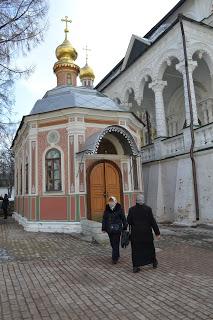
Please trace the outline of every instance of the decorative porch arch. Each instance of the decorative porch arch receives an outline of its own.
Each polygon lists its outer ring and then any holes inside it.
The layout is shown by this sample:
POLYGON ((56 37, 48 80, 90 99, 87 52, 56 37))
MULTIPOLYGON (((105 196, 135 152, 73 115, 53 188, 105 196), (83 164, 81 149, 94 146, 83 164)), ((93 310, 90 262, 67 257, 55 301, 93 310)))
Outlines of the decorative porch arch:
POLYGON ((105 129, 94 134, 88 137, 83 148, 80 152, 80 153, 91 154, 96 154, 98 153, 98 149, 102 141, 107 134, 111 134, 117 137, 119 141, 122 146, 124 153, 129 155, 131 156, 135 156, 139 155, 139 151, 136 143, 133 137, 129 131, 125 128, 118 125, 112 125, 114 126, 109 126, 105 128, 105 129))

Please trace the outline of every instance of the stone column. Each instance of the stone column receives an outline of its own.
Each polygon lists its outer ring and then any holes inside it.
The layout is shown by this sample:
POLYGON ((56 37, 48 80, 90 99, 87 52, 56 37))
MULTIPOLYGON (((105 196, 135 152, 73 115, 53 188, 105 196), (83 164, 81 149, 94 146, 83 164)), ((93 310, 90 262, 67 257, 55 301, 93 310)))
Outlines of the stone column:
POLYGON ((166 123, 165 110, 163 96, 163 90, 167 84, 167 81, 157 80, 149 84, 149 88, 150 88, 154 91, 155 95, 155 105, 156 121, 157 137, 167 137, 167 127, 166 123))
MULTIPOLYGON (((192 102, 193 116, 193 124, 194 126, 198 126, 199 124, 198 120, 197 107, 195 92, 195 88, 193 78, 193 72, 194 70, 197 66, 197 62, 192 60, 188 61, 189 78, 191 95, 192 102)), ((176 65, 176 69, 181 73, 182 73, 183 77, 184 95, 185 103, 186 123, 188 127, 189 126, 191 122, 190 116, 189 99, 188 94, 187 79, 186 75, 185 62, 182 62, 176 65)))

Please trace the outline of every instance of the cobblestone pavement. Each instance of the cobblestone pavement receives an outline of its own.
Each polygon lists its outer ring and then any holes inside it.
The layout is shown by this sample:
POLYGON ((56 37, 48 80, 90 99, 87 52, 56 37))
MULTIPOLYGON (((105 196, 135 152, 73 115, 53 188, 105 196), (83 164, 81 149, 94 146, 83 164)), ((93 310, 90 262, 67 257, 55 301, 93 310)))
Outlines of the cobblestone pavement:
POLYGON ((159 268, 154 270, 150 267, 145 267, 139 274, 133 274, 130 256, 130 247, 121 251, 122 256, 120 262, 116 265, 110 265, 110 249, 108 245, 99 245, 84 241, 76 236, 57 234, 35 233, 28 233, 10 218, 6 222, 0 217, 0 320, 16 320, 23 319, 46 320, 87 319, 136 320, 169 319, 173 320, 184 319, 213 319, 213 229, 198 228, 192 229, 162 226, 162 239, 156 243, 159 264, 159 268))

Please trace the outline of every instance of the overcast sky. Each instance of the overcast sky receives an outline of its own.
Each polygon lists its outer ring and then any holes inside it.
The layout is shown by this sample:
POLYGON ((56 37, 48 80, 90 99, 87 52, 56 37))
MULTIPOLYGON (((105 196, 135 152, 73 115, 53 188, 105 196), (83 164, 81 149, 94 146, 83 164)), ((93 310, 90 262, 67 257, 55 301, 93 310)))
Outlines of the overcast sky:
POLYGON ((53 72, 53 66, 56 60, 55 53, 56 47, 64 41, 64 25, 61 21, 61 18, 67 15, 72 20, 72 24, 68 26, 70 30, 69 39, 79 54, 76 63, 81 67, 85 64, 85 53, 83 48, 87 44, 91 51, 89 54, 89 64, 93 69, 96 76, 95 85, 124 57, 132 34, 135 34, 142 37, 179 1, 175 0, 133 0, 129 1, 119 0, 109 0, 105 1, 99 0, 50 0, 49 19, 49 27, 45 36, 45 40, 40 46, 33 50, 27 58, 18 60, 19 65, 36 65, 35 72, 26 80, 19 80, 16 85, 15 119, 20 120, 22 116, 28 114, 31 110, 36 100, 42 98, 46 91, 56 86, 56 78, 53 72))

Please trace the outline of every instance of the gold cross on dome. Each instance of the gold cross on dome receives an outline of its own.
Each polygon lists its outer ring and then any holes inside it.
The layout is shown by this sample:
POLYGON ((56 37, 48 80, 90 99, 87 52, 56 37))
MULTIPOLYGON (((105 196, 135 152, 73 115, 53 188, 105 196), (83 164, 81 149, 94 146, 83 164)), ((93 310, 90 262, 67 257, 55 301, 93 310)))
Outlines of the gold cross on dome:
POLYGON ((92 50, 88 48, 86 44, 86 47, 82 49, 85 51, 86 51, 86 65, 88 61, 88 51, 90 51, 92 50))
POLYGON ((67 39, 67 33, 69 32, 68 27, 68 23, 71 23, 73 21, 70 19, 68 19, 68 16, 65 16, 65 18, 62 18, 61 21, 64 22, 65 22, 65 30, 64 28, 65 35, 65 39, 67 39))

